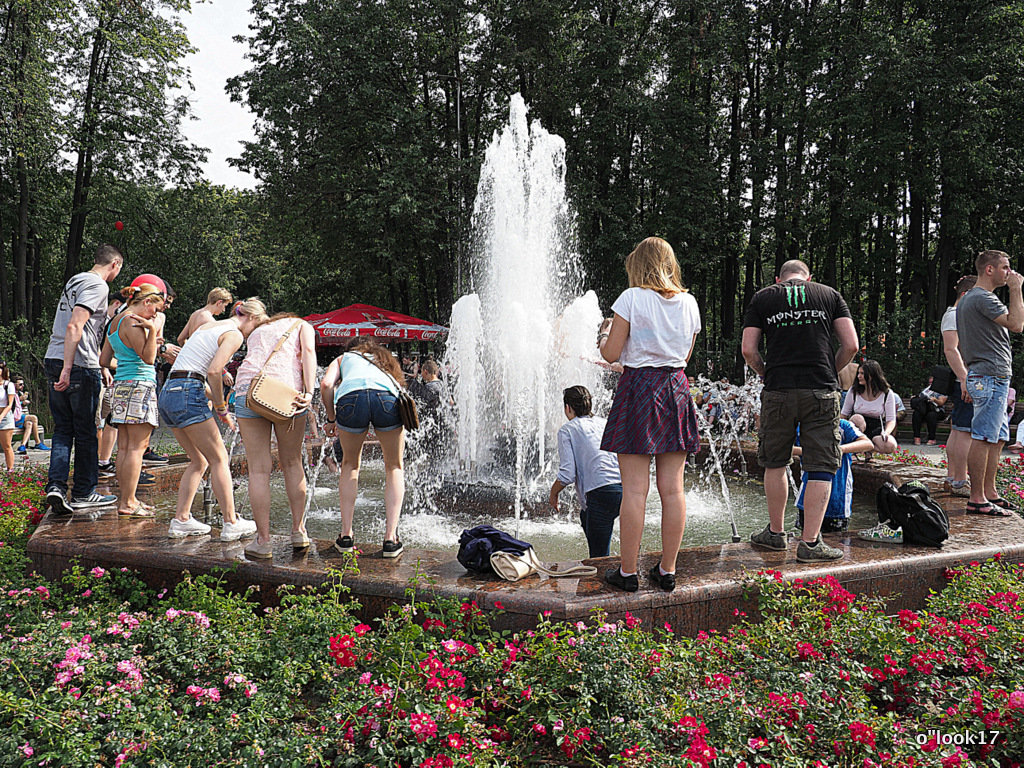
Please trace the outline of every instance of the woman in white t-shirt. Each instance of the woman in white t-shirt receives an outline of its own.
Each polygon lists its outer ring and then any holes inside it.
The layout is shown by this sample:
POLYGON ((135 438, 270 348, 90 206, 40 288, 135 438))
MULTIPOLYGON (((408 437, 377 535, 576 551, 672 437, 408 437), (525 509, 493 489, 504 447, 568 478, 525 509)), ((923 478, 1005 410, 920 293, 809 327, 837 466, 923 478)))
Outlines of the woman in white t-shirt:
POLYGON ((878 362, 874 360, 865 360, 858 369, 855 382, 845 398, 841 411, 843 417, 849 419, 852 424, 871 439, 876 451, 880 453, 893 453, 899 448, 893 433, 896 427, 896 398, 890 387, 878 362))
POLYGON ((15 419, 13 411, 16 398, 16 386, 10 378, 8 367, 5 362, 0 362, 0 445, 4 455, 7 471, 13 471, 15 463, 15 457, 12 445, 13 432, 15 428, 15 419))
POLYGON ((676 560, 685 527, 686 511, 683 478, 687 454, 700 450, 696 413, 684 371, 702 324, 696 300, 681 284, 680 269, 670 244, 653 236, 642 241, 626 259, 625 265, 630 287, 613 304, 614 317, 602 326, 598 342, 603 358, 610 363, 618 361, 623 367, 600 448, 618 454, 623 491, 620 513, 621 566, 605 573, 607 582, 628 592, 638 590, 637 568, 649 483, 650 457, 654 455, 657 485, 662 504, 662 558, 650 571, 651 582, 670 592, 675 587, 676 560))

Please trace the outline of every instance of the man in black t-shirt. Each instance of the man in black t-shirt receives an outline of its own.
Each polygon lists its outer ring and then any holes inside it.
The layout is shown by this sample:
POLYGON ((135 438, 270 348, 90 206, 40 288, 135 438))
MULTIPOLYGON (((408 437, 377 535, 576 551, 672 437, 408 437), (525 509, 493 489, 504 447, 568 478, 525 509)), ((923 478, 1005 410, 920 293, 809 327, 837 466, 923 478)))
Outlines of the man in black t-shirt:
POLYGON ((750 536, 754 546, 785 551, 784 515, 788 496, 786 468, 791 462, 796 430, 800 427, 803 469, 808 476, 805 494, 803 535, 797 550, 798 562, 819 562, 841 559, 842 552, 821 542, 820 531, 834 475, 841 462, 839 422, 840 407, 837 371, 851 361, 858 348, 857 334, 846 302, 836 290, 813 282, 806 263, 794 259, 782 265, 776 284, 758 291, 747 308, 743 322, 742 353, 748 365, 764 379, 760 419, 758 460, 765 469, 764 482, 770 522, 762 532, 750 536), (832 332, 840 339, 840 349, 832 353, 832 332), (765 338, 765 358, 758 352, 762 334, 765 338))

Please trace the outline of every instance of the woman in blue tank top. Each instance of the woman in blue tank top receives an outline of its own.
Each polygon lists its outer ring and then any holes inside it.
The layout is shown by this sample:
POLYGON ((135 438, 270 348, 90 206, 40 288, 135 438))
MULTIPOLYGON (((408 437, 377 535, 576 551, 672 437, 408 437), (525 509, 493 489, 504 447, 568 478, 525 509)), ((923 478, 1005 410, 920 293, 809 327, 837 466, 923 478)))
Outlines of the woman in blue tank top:
POLYGON ((324 431, 329 439, 338 436, 343 450, 339 480, 339 497, 342 528, 334 547, 343 554, 354 550, 353 516, 357 492, 363 442, 371 423, 380 442, 385 464, 385 539, 382 546, 383 558, 397 558, 403 553, 403 546, 398 534, 398 523, 405 491, 403 459, 404 449, 404 430, 397 406, 399 387, 404 385, 404 375, 397 361, 389 351, 372 340, 360 340, 328 366, 320 385, 327 421, 324 431))
POLYGON ((153 429, 159 425, 155 365, 157 346, 156 314, 163 308, 165 296, 162 288, 148 283, 140 283, 121 290, 127 302, 124 310, 113 318, 107 328, 99 364, 107 367, 114 358, 117 362, 110 402, 109 423, 117 427, 119 452, 116 469, 119 494, 118 515, 128 517, 153 517, 153 507, 141 502, 136 495, 143 457, 153 429))

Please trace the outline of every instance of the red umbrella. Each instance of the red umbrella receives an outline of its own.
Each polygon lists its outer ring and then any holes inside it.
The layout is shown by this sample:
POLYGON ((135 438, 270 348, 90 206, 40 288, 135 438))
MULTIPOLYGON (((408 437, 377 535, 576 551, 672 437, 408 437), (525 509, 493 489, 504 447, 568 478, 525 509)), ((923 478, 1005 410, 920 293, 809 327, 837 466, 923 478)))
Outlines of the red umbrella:
POLYGON ((355 304, 324 314, 313 314, 305 318, 317 331, 317 345, 337 345, 354 336, 372 336, 387 341, 431 341, 447 335, 449 329, 431 322, 366 304, 355 304))

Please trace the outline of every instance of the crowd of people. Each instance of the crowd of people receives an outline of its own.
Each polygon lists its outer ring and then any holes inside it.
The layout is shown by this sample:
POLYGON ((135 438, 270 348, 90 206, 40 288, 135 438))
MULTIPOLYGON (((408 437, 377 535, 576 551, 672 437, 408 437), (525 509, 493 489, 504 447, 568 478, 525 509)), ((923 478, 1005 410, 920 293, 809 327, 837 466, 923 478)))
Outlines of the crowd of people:
MULTIPOLYGON (((222 512, 221 541, 253 538, 244 551, 252 558, 271 558, 270 480, 275 442, 291 513, 291 544, 306 549, 303 441, 315 394, 323 399, 325 437, 336 444, 341 528, 334 547, 342 553, 355 549, 354 513, 364 441, 371 427, 380 442, 385 468, 383 558, 397 558, 404 552, 398 529, 404 494, 405 431, 398 404, 412 366, 372 340, 358 338, 317 377, 314 328, 291 312, 271 315, 257 297, 234 302, 229 291, 216 287, 176 337, 177 344, 166 343, 164 313, 174 293, 159 276, 143 273, 112 299, 107 285, 119 276, 124 258, 114 246, 101 245, 91 270, 74 276, 61 293, 44 362, 54 429, 49 447, 42 440, 22 382, 0 362, 0 443, 9 470, 14 465, 13 429, 23 428, 22 453, 34 434, 36 449, 51 451, 46 495, 53 513, 114 505, 122 518, 153 518, 154 510, 137 495, 154 428, 166 423, 188 457, 168 535, 173 538, 210 534, 211 526, 192 517, 193 497, 206 474, 222 512), (237 514, 222 427, 239 432, 247 456, 252 521, 237 514), (249 391, 268 378, 294 391, 290 418, 272 418, 254 406, 249 391), (108 471, 115 441, 117 497, 97 492, 100 470, 108 471)), ((698 303, 681 282, 679 264, 668 242, 654 236, 639 243, 624 261, 628 285, 597 334, 599 355, 622 370, 607 419, 594 415, 591 392, 579 384, 563 390, 565 423, 558 432, 559 468, 548 499, 557 508, 561 490, 575 484, 590 557, 608 556, 616 518, 620 527, 620 564, 605 573, 606 583, 628 592, 639 589, 638 563, 652 460, 661 507, 661 557, 646 578, 665 591, 674 590, 677 559, 686 528, 685 468, 688 456, 700 450, 699 406, 705 428, 741 408, 724 379, 703 400, 691 390, 685 370, 702 327, 698 303)), ((763 466, 768 523, 749 539, 754 547, 783 551, 790 547, 783 525, 789 486, 786 471, 797 458, 803 467, 798 498, 798 563, 838 561, 844 553, 822 541, 821 532, 848 529, 854 454, 893 453, 903 404, 875 360, 854 361, 859 342, 849 308, 838 291, 814 281, 804 261, 783 263, 775 283, 755 293, 743 317, 742 355, 763 383, 758 425, 758 462, 763 466)), ((1021 278, 1001 251, 983 251, 976 259, 976 275, 962 277, 941 325, 946 363, 910 401, 914 441, 935 444, 938 422, 951 412, 946 491, 967 498, 968 514, 1006 516, 1011 507, 994 486, 999 453, 1008 439, 1013 403, 1009 333, 1024 329, 1021 278), (993 292, 1004 285, 1010 288, 1008 307, 993 292)), ((439 411, 450 402, 436 363, 428 359, 408 381, 423 409, 439 411)), ((876 541, 899 542, 901 533, 883 523, 857 535, 876 541)))
MULTIPOLYGON (((404 428, 399 417, 398 394, 405 385, 405 374, 392 354, 372 340, 357 340, 332 363, 318 382, 314 330, 308 322, 289 312, 269 316, 264 303, 255 297, 236 302, 224 288, 212 289, 206 305, 193 313, 173 345, 164 339, 165 310, 174 297, 168 284, 156 275, 143 274, 111 299, 108 284, 118 278, 124 258, 113 245, 99 246, 92 269, 72 277, 61 294, 44 363, 54 426, 46 492, 48 506, 56 515, 71 515, 75 510, 115 506, 118 517, 153 518, 155 510, 136 495, 154 429, 162 423, 169 427, 189 460, 179 485, 175 514, 168 527, 169 538, 208 535, 213 528, 190 513, 202 477, 207 476, 221 511, 220 541, 252 538, 244 550, 249 557, 270 558, 270 477, 275 443, 292 517, 291 542, 295 550, 310 547, 304 519, 306 480, 303 465, 303 439, 315 392, 321 394, 328 420, 323 429, 329 439, 337 435, 342 529, 335 547, 344 553, 354 549, 353 512, 356 498, 362 444, 371 425, 382 445, 386 468, 386 533, 382 554, 389 559, 402 555, 397 525, 404 494, 404 428), (238 431, 247 456, 252 521, 236 512, 229 459, 221 428, 238 431), (248 391, 266 379, 294 390, 289 417, 277 419, 255 410, 248 391), (108 473, 115 443, 117 496, 97 491, 101 468, 108 473), (229 389, 234 402, 233 414, 226 403, 229 389), (72 451, 75 457, 73 477, 69 477, 72 451), (226 370, 235 359, 234 374, 226 370)), ((0 365, 0 435, 10 469, 14 454, 9 450, 14 421, 15 388, 4 365, 0 365)), ((425 408, 444 397, 435 362, 427 360, 422 367, 425 408)), ((37 448, 49 449, 37 436, 37 448)))

